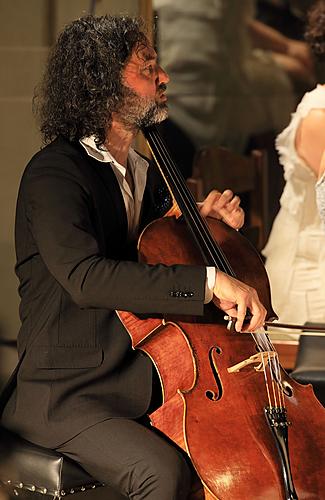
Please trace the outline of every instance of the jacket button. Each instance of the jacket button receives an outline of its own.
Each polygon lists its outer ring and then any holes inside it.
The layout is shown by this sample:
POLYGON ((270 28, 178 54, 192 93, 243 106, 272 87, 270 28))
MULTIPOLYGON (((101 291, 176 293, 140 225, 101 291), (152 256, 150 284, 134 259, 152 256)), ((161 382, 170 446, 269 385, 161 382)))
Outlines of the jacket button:
POLYGON ((186 291, 187 292, 177 291, 170 291, 170 296, 175 297, 182 297, 186 298, 188 297, 192 297, 194 296, 194 292, 186 291))

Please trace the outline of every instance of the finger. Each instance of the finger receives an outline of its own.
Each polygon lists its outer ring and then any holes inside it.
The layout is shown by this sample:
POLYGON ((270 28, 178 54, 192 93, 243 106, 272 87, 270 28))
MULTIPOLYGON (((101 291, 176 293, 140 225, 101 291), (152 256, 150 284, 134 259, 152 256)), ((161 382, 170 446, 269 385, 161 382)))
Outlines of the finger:
POLYGON ((240 207, 230 210, 227 208, 220 210, 220 214, 221 214, 223 218, 228 219, 230 218, 236 220, 234 219, 238 219, 244 216, 244 212, 242 208, 240 207))
POLYGON ((244 223, 245 215, 243 210, 239 207, 239 208, 235 210, 230 212, 225 209, 220 210, 219 214, 221 215, 222 220, 235 229, 238 229, 242 227, 244 223))
POLYGON ((253 332, 262 327, 263 327, 265 320, 266 314, 267 312, 263 305, 259 302, 258 297, 257 299, 258 302, 254 302, 250 309, 252 316, 248 325, 244 327, 244 331, 251 331, 253 332))
POLYGON ((215 210, 215 207, 218 206, 218 202, 221 196, 221 193, 215 190, 211 192, 210 192, 206 198, 202 203, 202 204, 199 208, 202 216, 207 216, 213 211, 211 210, 215 210))
POLYGON ((219 211, 219 215, 221 219, 222 220, 228 224, 232 226, 233 226, 234 222, 236 226, 236 217, 233 212, 231 213, 225 210, 227 209, 223 209, 219 211))
POLYGON ((236 316, 235 330, 238 332, 241 332, 243 327, 243 323, 245 318, 247 309, 246 303, 243 299, 242 301, 238 302, 237 307, 237 312, 235 316, 236 316))
POLYGON ((234 307, 233 308, 225 310, 223 311, 225 312, 227 317, 232 318, 236 318, 237 314, 237 309, 238 308, 234 307))
POLYGON ((227 210, 231 210, 230 211, 238 208, 240 204, 241 200, 240 200, 239 196, 235 195, 228 203, 226 206, 227 210))
POLYGON ((222 299, 220 299, 216 298, 216 302, 219 308, 221 309, 230 316, 233 315, 234 315, 235 318, 237 315, 237 308, 235 303, 233 302, 222 299))
POLYGON ((227 188, 220 196, 219 201, 219 205, 221 206, 225 206, 230 203, 233 198, 234 195, 232 191, 228 189, 227 188))

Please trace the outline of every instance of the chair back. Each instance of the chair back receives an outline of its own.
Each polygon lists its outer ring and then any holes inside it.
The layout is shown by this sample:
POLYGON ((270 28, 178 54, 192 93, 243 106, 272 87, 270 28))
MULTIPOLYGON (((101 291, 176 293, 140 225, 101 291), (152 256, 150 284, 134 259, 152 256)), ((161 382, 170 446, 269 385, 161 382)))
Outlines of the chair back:
MULTIPOLYGON (((312 335, 308 333, 300 335, 299 342, 298 353, 295 367, 291 374, 292 377, 298 382, 304 384, 312 384, 316 396, 324 407, 325 405, 325 336, 320 333, 319 335, 312 335)), ((325 324, 319 324, 320 327, 324 328, 325 324)))
POLYGON ((259 251, 261 250, 266 242, 269 230, 268 209, 268 179, 267 156, 263 150, 253 150, 249 156, 240 155, 225 148, 214 146, 209 146, 198 151, 194 160, 193 171, 193 177, 188 181, 192 182, 196 180, 198 185, 202 184, 202 189, 204 196, 213 189, 217 189, 222 191, 228 188, 241 197, 242 201, 242 205, 245 211, 246 219, 244 232, 249 238, 259 251))

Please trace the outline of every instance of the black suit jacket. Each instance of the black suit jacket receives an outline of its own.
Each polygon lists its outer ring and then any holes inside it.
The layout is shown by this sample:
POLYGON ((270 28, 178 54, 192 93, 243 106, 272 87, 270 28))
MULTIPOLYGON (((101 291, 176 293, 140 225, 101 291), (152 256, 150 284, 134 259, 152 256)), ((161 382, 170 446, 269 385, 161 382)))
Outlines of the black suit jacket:
MULTIPOLYGON (((3 419, 4 424, 31 440, 44 446, 55 447, 95 423, 111 417, 120 416, 135 418, 146 412, 151 396, 151 361, 144 355, 131 349, 129 336, 114 311, 125 310, 137 313, 203 314, 205 267, 150 265, 136 263, 135 245, 129 245, 127 237, 127 219, 122 195, 116 178, 111 168, 89 157, 79 143, 71 143, 62 138, 58 138, 34 156, 23 174, 17 202, 16 229, 17 274, 20 281, 19 291, 21 298, 20 313, 22 324, 18 339, 19 353, 26 352, 18 373, 17 387, 4 412, 3 419), (171 296, 170 292, 177 290, 193 291, 193 297, 171 296)), ((169 196, 155 167, 150 164, 142 208, 141 227, 168 209, 169 196)))

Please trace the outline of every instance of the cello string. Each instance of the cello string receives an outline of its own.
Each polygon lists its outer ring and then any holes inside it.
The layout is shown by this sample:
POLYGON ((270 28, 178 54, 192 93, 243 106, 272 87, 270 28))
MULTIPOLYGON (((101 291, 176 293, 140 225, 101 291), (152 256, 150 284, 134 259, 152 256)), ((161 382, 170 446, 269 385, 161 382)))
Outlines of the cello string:
POLYGON ((253 337, 255 341, 258 346, 259 347, 265 351, 271 351, 276 352, 276 350, 274 346, 271 342, 264 328, 260 328, 258 332, 250 332, 253 337))
POLYGON ((269 403, 269 407, 271 408, 272 407, 271 400, 270 392, 268 384, 268 380, 267 376, 265 363, 264 356, 262 356, 263 371, 264 375, 266 390, 269 403))
MULTIPOLYGON (((186 207, 188 218, 192 220, 192 224, 196 227, 196 235, 201 241, 201 245, 204 245, 206 251, 210 254, 209 257, 213 259, 215 265, 226 272, 230 272, 230 265, 228 265, 224 256, 222 256, 219 248, 216 249, 220 255, 218 256, 219 262, 216 262, 213 254, 214 246, 214 239, 212 247, 211 243, 208 248, 207 244, 211 238, 207 231, 207 229, 204 225, 202 218, 197 217, 197 208, 196 203, 190 191, 187 192, 187 188, 186 184, 180 175, 177 168, 170 157, 168 152, 161 139, 153 133, 153 138, 160 154, 160 155, 164 157, 165 167, 167 167, 169 176, 172 177, 176 191, 186 203, 186 207), (205 238, 201 233, 205 232, 205 238)), ((209 263, 209 259, 206 255, 206 259, 209 263)), ((183 216, 187 216, 185 212, 183 216)))
MULTIPOLYGON (((172 159, 158 131, 154 128, 145 130, 152 142, 152 146, 156 148, 157 154, 162 160, 168 176, 166 181, 182 211, 184 216, 189 222, 189 226, 192 230, 194 236, 198 243, 207 263, 210 264, 210 259, 212 259, 214 265, 228 274, 235 277, 235 273, 222 250, 212 237, 211 233, 205 220, 201 217, 195 200, 184 179, 172 159), (173 184, 174 190, 170 186, 171 180, 173 184)), ((279 366, 278 359, 272 358, 268 355, 269 359, 269 368, 272 381, 273 392, 276 404, 275 384, 274 377, 277 381, 277 389, 279 393, 278 398, 282 397, 279 388, 279 366)), ((276 352, 269 338, 265 332, 260 332, 257 338, 255 335, 253 337, 260 350, 276 352)), ((152 152, 160 170, 161 166, 153 151, 152 152)))
POLYGON ((276 353, 276 357, 273 361, 272 366, 272 373, 274 373, 276 378, 278 390, 282 401, 283 407, 285 407, 285 403, 283 391, 283 386, 281 372, 281 367, 279 358, 278 354, 267 333, 266 331, 265 333, 265 338, 268 344, 269 348, 269 350, 274 352, 276 353))
POLYGON ((281 373, 280 362, 278 353, 276 353, 275 373, 276 373, 278 391, 281 404, 282 407, 285 408, 286 404, 285 402, 283 389, 282 382, 281 373))
POLYGON ((281 406, 282 408, 286 408, 286 403, 284 390, 283 389, 282 381, 281 379, 281 384, 278 384, 278 388, 280 396, 281 402, 281 406))
POLYGON ((260 350, 261 351, 269 351, 269 345, 267 342, 266 336, 263 330, 264 329, 259 329, 258 332, 250 332, 252 337, 253 337, 255 342, 260 350))
POLYGON ((277 395, 279 403, 279 407, 281 407, 282 406, 281 401, 280 380, 279 382, 279 372, 278 368, 279 362, 278 354, 274 353, 275 355, 271 358, 270 368, 272 372, 272 377, 274 381, 276 392, 277 390, 277 395))
POLYGON ((274 405, 277 409, 279 407, 276 396, 276 391, 274 379, 274 374, 273 365, 271 364, 270 351, 268 351, 268 360, 269 370, 271 381, 271 385, 273 393, 274 401, 274 405))
POLYGON ((266 330, 264 330, 265 332, 265 337, 267 342, 270 347, 270 350, 276 351, 276 350, 266 330))
POLYGON ((255 341, 260 351, 268 352, 272 352, 276 353, 276 356, 270 359, 270 367, 273 379, 275 378, 277 386, 277 390, 278 390, 284 403, 282 387, 282 382, 280 365, 279 358, 277 351, 273 348, 272 344, 268 340, 267 334, 259 331, 258 333, 250 332, 255 341))
MULTIPOLYGON (((152 127, 145 129, 144 133, 149 136, 156 147, 160 155, 163 159, 165 165, 168 169, 169 176, 174 180, 174 185, 177 191, 183 200, 186 200, 186 207, 189 217, 196 228, 196 237, 202 241, 200 246, 204 245, 210 256, 214 257, 211 248, 217 249, 219 256, 217 254, 218 262, 213 258, 215 266, 234 277, 236 276, 222 250, 212 237, 206 222, 200 215, 197 209, 196 203, 193 196, 180 172, 173 161, 158 131, 155 127, 152 127), (211 245, 206 245, 208 241, 211 245)), ((262 336, 266 338, 265 350, 269 350, 276 351, 272 343, 266 333, 262 336)), ((160 167, 159 163, 155 157, 158 167, 160 167)))
MULTIPOLYGON (((205 250, 205 257, 209 264, 209 257, 213 259, 213 264, 228 274, 234 276, 235 274, 221 248, 216 243, 212 237, 209 229, 204 219, 200 215, 196 203, 192 194, 179 171, 170 156, 157 130, 146 130, 146 131, 163 160, 169 176, 173 181, 176 192, 174 195, 178 194, 183 203, 186 213, 183 213, 184 217, 188 216, 196 228, 196 232, 195 236, 199 239, 205 250)), ((160 167, 159 162, 157 162, 159 168, 160 167)))
MULTIPOLYGON (((271 351, 265 350, 263 346, 259 345, 262 352, 267 352, 268 363, 267 364, 269 368, 268 372, 265 364, 265 360, 264 356, 261 357, 262 361, 264 377, 267 395, 270 407, 275 406, 273 407, 278 407, 277 401, 281 402, 281 392, 279 389, 279 384, 274 382, 274 368, 272 364, 275 359, 269 355, 271 351), (270 392, 269 385, 269 377, 271 380, 271 386, 272 390, 270 392), (277 399, 275 389, 277 388, 278 394, 278 401, 277 399), (274 400, 273 406, 272 403, 271 392, 274 400), (269 376, 266 374, 269 373, 269 376)), ((277 352, 276 354, 276 360, 278 357, 277 352)), ((252 334, 254 337, 256 335, 252 334)))

